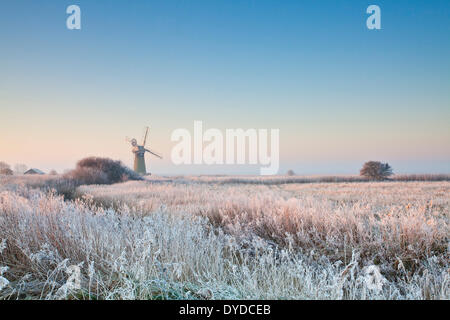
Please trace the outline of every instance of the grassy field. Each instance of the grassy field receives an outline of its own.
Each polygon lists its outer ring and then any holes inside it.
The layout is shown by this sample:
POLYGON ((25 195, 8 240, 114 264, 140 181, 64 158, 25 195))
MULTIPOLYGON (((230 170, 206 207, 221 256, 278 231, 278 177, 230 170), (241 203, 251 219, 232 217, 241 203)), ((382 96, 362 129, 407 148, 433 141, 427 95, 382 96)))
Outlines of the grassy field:
POLYGON ((36 177, 0 177, 0 298, 12 299, 246 299, 450 299, 449 241, 450 181, 412 181, 407 177, 396 179, 403 181, 369 182, 357 177, 153 177, 144 180, 107 185, 78 186, 69 200, 46 188, 59 176, 36 177))

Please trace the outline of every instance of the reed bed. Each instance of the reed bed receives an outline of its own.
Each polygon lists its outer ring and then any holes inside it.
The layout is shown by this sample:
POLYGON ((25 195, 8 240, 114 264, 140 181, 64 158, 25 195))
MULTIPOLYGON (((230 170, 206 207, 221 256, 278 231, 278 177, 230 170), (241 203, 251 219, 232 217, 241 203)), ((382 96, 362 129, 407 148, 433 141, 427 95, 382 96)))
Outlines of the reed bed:
POLYGON ((0 297, 6 299, 449 299, 449 246, 448 231, 450 182, 371 182, 260 184, 202 181, 202 177, 152 177, 145 181, 132 181, 111 185, 94 185, 77 187, 75 200, 68 200, 44 187, 36 179, 21 183, 0 181, 0 297))

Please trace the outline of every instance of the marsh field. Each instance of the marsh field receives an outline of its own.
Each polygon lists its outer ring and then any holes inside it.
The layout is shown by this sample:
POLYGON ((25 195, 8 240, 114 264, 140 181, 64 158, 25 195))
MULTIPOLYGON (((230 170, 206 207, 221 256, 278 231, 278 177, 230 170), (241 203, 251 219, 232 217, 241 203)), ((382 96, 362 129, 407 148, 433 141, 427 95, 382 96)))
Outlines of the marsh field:
POLYGON ((70 198, 47 186, 59 176, 0 176, 0 299, 450 299, 449 233, 450 181, 389 181, 373 182, 361 181, 356 177, 326 179, 318 177, 233 177, 219 176, 147 177, 141 181, 130 181, 109 185, 78 185, 70 198))

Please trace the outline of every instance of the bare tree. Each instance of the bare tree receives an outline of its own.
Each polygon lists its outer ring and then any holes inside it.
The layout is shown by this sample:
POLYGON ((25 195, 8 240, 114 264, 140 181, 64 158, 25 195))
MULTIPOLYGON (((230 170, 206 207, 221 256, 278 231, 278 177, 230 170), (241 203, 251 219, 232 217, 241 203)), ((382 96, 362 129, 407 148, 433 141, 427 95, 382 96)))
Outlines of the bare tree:
POLYGON ((290 170, 287 171, 287 175, 290 176, 294 176, 295 174, 295 172, 294 171, 290 169, 290 170))
POLYGON ((0 162, 0 170, 5 169, 10 169, 10 165, 5 162, 1 161, 0 162))
POLYGON ((19 174, 22 174, 27 171, 27 166, 23 164, 16 164, 14 167, 14 171, 19 174))
POLYGON ((52 169, 49 173, 49 175, 57 175, 58 174, 56 170, 52 169))
POLYGON ((364 164, 362 169, 360 171, 360 175, 371 179, 378 180, 383 180, 389 177, 389 176, 393 174, 393 172, 391 166, 387 163, 382 163, 378 161, 369 161, 364 164))

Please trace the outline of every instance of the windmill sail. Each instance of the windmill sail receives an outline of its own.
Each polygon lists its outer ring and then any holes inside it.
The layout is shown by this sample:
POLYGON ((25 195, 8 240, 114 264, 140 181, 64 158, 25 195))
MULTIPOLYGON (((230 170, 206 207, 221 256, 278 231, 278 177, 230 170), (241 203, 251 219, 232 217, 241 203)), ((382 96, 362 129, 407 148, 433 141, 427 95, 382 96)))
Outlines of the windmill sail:
POLYGON ((149 127, 146 127, 145 133, 144 136, 142 145, 145 147, 148 133, 149 129, 149 127))
POLYGON ((161 159, 162 159, 162 156, 158 153, 150 149, 147 149, 146 147, 146 151, 161 159))

